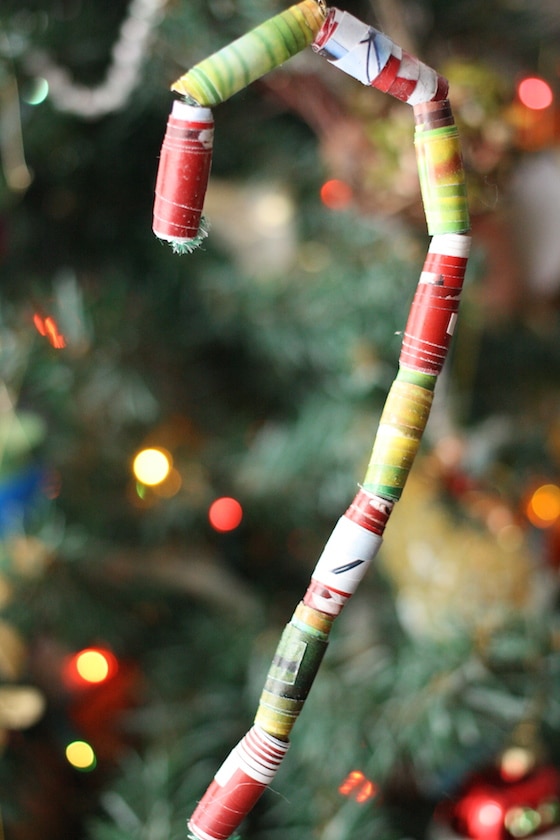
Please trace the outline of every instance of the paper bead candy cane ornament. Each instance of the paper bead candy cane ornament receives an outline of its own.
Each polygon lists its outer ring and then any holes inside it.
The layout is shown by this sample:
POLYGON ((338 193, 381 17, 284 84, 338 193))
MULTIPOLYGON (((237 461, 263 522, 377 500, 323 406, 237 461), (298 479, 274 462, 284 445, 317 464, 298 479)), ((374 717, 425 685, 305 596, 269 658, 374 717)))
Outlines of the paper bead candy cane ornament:
POLYGON ((288 749, 290 733, 301 712, 327 648, 332 624, 357 588, 377 554, 393 508, 401 496, 428 422, 436 382, 445 360, 454 329, 470 247, 469 220, 459 139, 447 95, 447 81, 432 69, 407 53, 383 34, 338 9, 330 10, 323 26, 323 12, 316 0, 309 0, 272 19, 189 72, 172 86, 205 107, 223 100, 313 40, 309 32, 317 33, 312 48, 350 75, 413 106, 416 127, 415 140, 421 190, 431 242, 408 317, 402 343, 398 374, 387 396, 362 487, 336 525, 314 569, 307 590, 283 632, 266 678, 252 728, 228 756, 189 820, 190 837, 199 840, 228 840, 273 778, 288 749), (286 41, 288 31, 294 34, 294 41, 286 41))
POLYGON ((325 17, 322 7, 316 0, 304 0, 265 22, 193 67, 190 71, 178 79, 172 86, 172 90, 189 97, 201 105, 212 106, 224 101, 283 63, 310 44, 322 25, 325 17))

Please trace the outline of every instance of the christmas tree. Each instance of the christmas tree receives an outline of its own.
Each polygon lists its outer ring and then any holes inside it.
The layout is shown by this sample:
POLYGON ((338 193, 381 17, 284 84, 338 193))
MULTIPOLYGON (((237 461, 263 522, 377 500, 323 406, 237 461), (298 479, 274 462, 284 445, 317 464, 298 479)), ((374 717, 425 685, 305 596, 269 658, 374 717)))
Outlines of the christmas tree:
MULTIPOLYGON (((286 7, 280 3, 134 0, 103 7, 86 0, 50 4, 5 0, 0 13, 0 233, 0 834, 12 840, 67 837, 100 840, 187 837, 187 821, 223 759, 249 728, 276 644, 330 533, 356 491, 389 388, 396 374, 402 334, 428 243, 408 106, 343 75, 307 48, 215 108, 215 150, 205 208, 210 233, 192 254, 179 255, 151 234, 154 187, 173 83, 194 64, 286 7)), ((242 838, 413 839, 560 836, 559 645, 556 583, 560 556, 558 245, 557 69, 560 16, 554 2, 365 0, 343 3, 344 10, 373 25, 448 78, 467 176, 473 243, 458 323, 419 454, 374 565, 338 622, 280 772, 239 830, 242 838)))

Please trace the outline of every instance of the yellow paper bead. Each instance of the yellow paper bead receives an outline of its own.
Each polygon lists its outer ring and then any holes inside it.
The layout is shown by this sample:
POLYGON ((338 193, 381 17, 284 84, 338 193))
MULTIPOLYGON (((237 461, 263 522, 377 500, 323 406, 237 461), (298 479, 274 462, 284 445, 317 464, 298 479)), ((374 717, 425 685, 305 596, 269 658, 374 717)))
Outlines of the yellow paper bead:
POLYGON ((417 125, 415 141, 420 183, 428 231, 431 235, 454 233, 463 233, 469 230, 470 222, 461 149, 458 132, 455 125, 428 130, 417 125))
POLYGON ((420 441, 428 419, 433 399, 433 392, 415 384, 397 379, 392 385, 383 411, 363 486, 370 492, 396 500, 400 498, 411 467, 420 445, 420 441))
POLYGON ((283 740, 288 740, 290 734, 302 708, 304 701, 298 701, 291 698, 284 698, 270 692, 263 690, 254 723, 262 727, 267 733, 283 740))

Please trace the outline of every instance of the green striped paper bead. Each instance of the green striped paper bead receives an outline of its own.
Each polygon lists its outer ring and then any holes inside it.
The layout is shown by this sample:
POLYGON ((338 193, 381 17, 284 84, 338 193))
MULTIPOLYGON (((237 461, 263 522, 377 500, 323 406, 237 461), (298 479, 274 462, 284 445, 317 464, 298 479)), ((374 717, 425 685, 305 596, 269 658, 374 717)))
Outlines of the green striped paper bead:
POLYGON ((213 106, 226 100, 259 78, 280 65, 312 43, 324 21, 324 13, 316 0, 304 0, 263 23, 196 65, 172 85, 172 89, 204 106, 213 106))
POLYGON ((261 696, 254 722, 269 734, 282 740, 287 740, 306 700, 328 645, 328 634, 332 620, 328 619, 328 629, 320 630, 298 616, 299 606, 290 622, 286 625, 273 658, 261 696))

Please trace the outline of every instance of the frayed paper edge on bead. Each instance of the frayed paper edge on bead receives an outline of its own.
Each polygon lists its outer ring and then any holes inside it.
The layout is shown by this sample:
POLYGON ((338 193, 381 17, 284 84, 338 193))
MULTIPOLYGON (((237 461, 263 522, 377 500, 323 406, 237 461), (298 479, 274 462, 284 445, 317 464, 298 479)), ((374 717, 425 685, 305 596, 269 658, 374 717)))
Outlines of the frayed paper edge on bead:
POLYGON ((209 226, 205 217, 201 217, 201 219, 197 236, 185 242, 180 242, 174 241, 169 243, 171 246, 174 254, 182 255, 191 253, 198 248, 201 244, 208 236, 209 230, 209 226))

